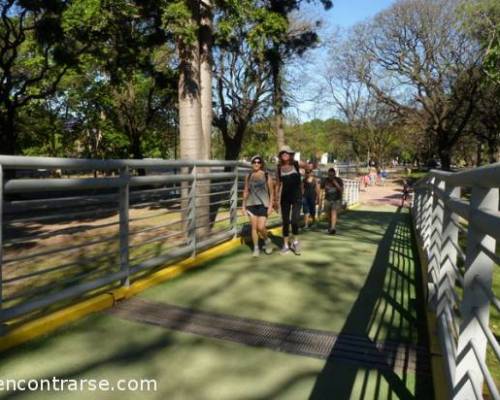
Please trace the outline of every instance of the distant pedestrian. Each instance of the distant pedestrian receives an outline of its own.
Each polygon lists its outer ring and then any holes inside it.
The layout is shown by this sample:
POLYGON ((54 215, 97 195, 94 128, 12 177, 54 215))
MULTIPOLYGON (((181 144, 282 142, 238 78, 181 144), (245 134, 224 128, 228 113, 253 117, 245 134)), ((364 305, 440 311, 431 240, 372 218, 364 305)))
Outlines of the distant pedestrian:
POLYGON ((264 252, 269 255, 272 251, 271 241, 268 236, 266 225, 268 215, 273 212, 274 194, 274 187, 273 180, 265 170, 263 158, 257 155, 251 158, 252 171, 245 179, 242 208, 244 214, 248 215, 251 225, 251 231, 253 246, 254 247, 253 254, 256 257, 260 255, 259 236, 264 240, 264 252))
POLYGON ((335 168, 330 168, 328 171, 328 177, 322 182, 321 187, 324 191, 323 209, 324 209, 328 222, 328 234, 336 234, 337 212, 342 206, 342 198, 344 187, 342 179, 336 176, 335 168))
POLYGON ((294 156, 295 152, 288 146, 283 146, 280 150, 278 155, 279 161, 277 169, 276 199, 276 203, 279 204, 282 216, 283 240, 283 247, 280 254, 285 255, 293 251, 296 255, 300 255, 300 244, 298 239, 299 227, 300 210, 302 203, 303 188, 301 179, 300 168, 308 168, 307 164, 303 162, 294 161, 294 156), (292 229, 292 237, 290 240, 290 224, 292 229))
POLYGON ((381 185, 384 186, 386 181, 388 177, 388 172, 384 167, 381 171, 380 176, 381 181, 381 185))
POLYGON ((410 193, 411 187, 408 182, 407 180, 403 180, 402 198, 401 207, 404 207, 407 200, 409 200, 410 193))
POLYGON ((304 190, 303 197, 304 228, 307 229, 316 222, 316 207, 319 202, 320 192, 320 186, 318 180, 313 175, 311 167, 305 168, 305 175, 303 181, 303 186, 304 190))

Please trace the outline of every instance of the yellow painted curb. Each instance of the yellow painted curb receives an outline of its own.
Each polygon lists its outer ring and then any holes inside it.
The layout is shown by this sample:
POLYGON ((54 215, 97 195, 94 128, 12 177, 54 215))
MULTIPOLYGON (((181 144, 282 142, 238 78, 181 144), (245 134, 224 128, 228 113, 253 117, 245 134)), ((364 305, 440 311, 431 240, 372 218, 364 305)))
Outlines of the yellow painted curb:
MULTIPOLYGON (((431 369, 433 381, 434 396, 435 400, 444 400, 449 399, 448 388, 446 381, 446 377, 443 357, 437 331, 437 322, 435 314, 425 308, 429 341, 428 345, 430 353, 431 369)), ((411 213, 410 214, 410 218, 413 235, 417 243, 422 279, 422 285, 425 295, 424 297, 427 298, 427 288, 428 282, 427 275, 428 263, 424 253, 415 227, 413 221, 411 213)))
POLYGON ((57 311, 51 314, 29 322, 19 327, 14 329, 6 335, 0 338, 0 352, 19 345, 49 332, 53 331, 66 324, 72 322, 89 314, 111 307, 114 303, 114 297, 110 294, 102 294, 93 298, 83 301, 71 306, 57 311))
MULTIPOLYGON (((241 237, 237 237, 218 245, 199 254, 194 258, 192 257, 174 264, 168 265, 158 271, 136 281, 132 285, 112 290, 108 293, 98 295, 24 324, 14 329, 0 338, 0 352, 14 347, 51 332, 67 324, 90 314, 112 307, 116 301, 129 298, 151 287, 176 277, 186 271, 216 258, 227 252, 236 248, 242 244, 244 239, 241 237)), ((278 227, 268 230, 276 235, 282 228, 278 227)))
POLYGON ((351 210, 357 208, 361 206, 361 204, 362 203, 359 202, 355 203, 351 205, 346 208, 347 210, 351 210))

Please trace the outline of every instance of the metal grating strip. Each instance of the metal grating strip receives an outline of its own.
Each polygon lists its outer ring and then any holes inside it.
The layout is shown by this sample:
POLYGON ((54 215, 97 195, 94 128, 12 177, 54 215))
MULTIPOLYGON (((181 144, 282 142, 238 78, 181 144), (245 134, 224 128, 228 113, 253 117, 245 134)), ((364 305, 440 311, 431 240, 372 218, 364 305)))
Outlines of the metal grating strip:
POLYGON ((211 312, 195 310, 188 308, 136 298, 132 298, 118 304, 107 312, 111 314, 128 320, 160 326, 166 328, 258 347, 262 347, 292 354, 324 359, 332 359, 345 361, 372 368, 385 369, 397 371, 410 371, 430 375, 429 354, 425 348, 408 343, 391 341, 375 342, 366 337, 344 334, 339 335, 334 332, 310 329, 258 320, 211 312))

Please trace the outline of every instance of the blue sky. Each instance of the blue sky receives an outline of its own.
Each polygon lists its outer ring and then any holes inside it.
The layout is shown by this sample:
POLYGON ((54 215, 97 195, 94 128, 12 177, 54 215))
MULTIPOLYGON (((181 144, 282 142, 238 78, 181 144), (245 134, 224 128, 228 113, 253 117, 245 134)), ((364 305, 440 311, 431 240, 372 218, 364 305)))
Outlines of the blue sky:
POLYGON ((330 23, 344 27, 348 27, 367 18, 371 17, 380 11, 394 3, 394 0, 334 0, 334 7, 326 12, 322 12, 323 18, 330 23))
MULTIPOLYGON (((379 12, 393 4, 396 0, 334 0, 334 7, 326 12, 318 3, 304 7, 301 12, 305 14, 309 20, 322 20, 322 28, 320 32, 320 38, 323 42, 328 40, 328 36, 338 27, 345 29, 374 16, 379 12)), ((325 119, 330 117, 334 114, 333 110, 325 109, 319 110, 318 105, 311 102, 305 101, 298 105, 298 110, 291 110, 293 115, 296 115, 300 120, 305 121, 315 118, 325 119)), ((319 68, 322 63, 323 64, 322 60, 325 56, 324 49, 320 49, 310 52, 310 58, 315 58, 319 68)), ((313 97, 315 93, 308 93, 311 89, 304 86, 302 89, 298 88, 300 92, 300 97, 313 97)), ((310 71, 310 67, 306 67, 308 75, 313 76, 316 74, 310 71)))

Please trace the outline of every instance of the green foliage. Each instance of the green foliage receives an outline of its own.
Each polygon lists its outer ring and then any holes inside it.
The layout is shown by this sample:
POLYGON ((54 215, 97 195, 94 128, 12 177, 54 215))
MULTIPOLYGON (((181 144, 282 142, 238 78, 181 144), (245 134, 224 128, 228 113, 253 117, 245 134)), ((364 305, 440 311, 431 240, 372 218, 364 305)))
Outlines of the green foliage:
POLYGON ((335 119, 331 119, 324 121, 316 119, 302 124, 296 124, 285 127, 285 135, 290 145, 295 149, 301 152, 302 159, 320 158, 323 153, 333 153, 337 159, 347 159, 352 158, 352 153, 350 148, 350 144, 346 135, 347 125, 335 119))
POLYGON ((197 17, 193 12, 193 9, 189 7, 188 2, 184 0, 177 0, 167 5, 164 9, 163 15, 164 19, 164 28, 173 34, 176 38, 180 39, 187 44, 193 44, 197 39, 198 30, 197 17))
POLYGON ((484 50, 484 57, 483 68, 490 78, 496 83, 500 83, 500 3, 496 0, 475 0, 464 2, 461 9, 464 14, 464 25, 479 42, 484 50))

